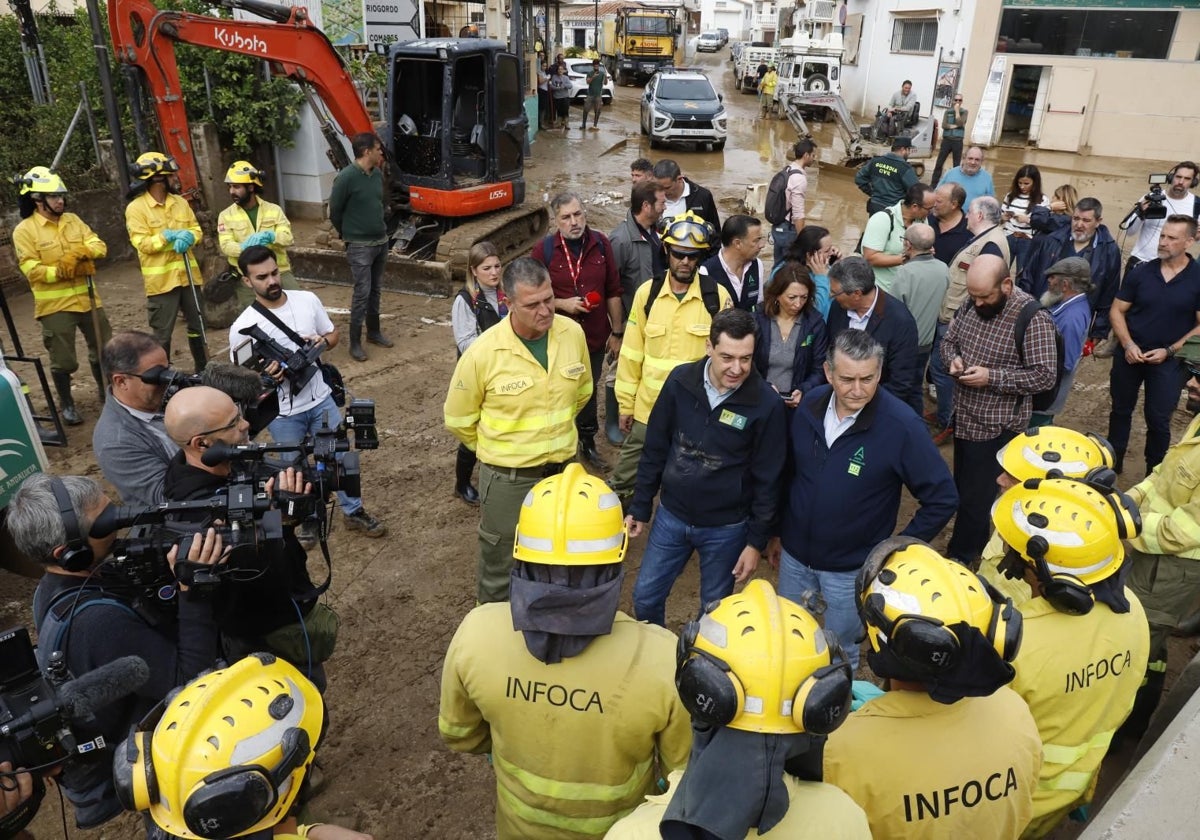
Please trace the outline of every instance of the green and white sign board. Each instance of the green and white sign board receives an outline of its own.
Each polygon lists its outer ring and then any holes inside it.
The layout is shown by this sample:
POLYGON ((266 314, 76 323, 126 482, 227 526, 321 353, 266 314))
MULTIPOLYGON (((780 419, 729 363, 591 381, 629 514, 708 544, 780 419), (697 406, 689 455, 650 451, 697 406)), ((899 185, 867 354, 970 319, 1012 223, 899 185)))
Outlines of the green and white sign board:
POLYGON ((0 508, 6 507, 18 488, 29 475, 47 470, 48 462, 20 382, 9 369, 0 367, 0 508))

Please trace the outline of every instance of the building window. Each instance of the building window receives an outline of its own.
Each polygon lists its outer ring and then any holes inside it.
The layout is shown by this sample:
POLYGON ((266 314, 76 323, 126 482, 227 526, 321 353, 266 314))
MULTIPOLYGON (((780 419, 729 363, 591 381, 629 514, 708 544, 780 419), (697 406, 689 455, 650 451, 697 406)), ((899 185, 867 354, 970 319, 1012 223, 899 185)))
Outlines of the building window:
POLYGON ((1011 53, 1032 53, 1066 56, 1153 59, 1167 59, 1179 13, 1171 11, 1138 11, 1130 9, 1093 10, 1010 8, 1003 11, 996 50, 1011 53))
POLYGON ((912 53, 931 54, 936 50, 937 34, 937 18, 897 18, 894 23, 891 51, 895 53, 912 53))

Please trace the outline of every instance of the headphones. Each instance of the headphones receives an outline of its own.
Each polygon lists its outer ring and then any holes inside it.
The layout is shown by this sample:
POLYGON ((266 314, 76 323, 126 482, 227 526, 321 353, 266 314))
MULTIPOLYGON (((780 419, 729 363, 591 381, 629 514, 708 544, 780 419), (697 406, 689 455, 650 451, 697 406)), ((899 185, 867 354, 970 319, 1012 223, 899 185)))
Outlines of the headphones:
POLYGON ((57 476, 49 476, 51 489, 59 506, 59 512, 64 528, 66 540, 62 552, 56 559, 56 564, 68 572, 78 572, 88 570, 95 559, 92 549, 85 536, 81 531, 78 519, 68 491, 62 479, 57 476))
MULTIPOLYGON (((1038 580, 1042 587, 1042 594, 1058 611, 1079 616, 1088 614, 1094 606, 1095 600, 1092 590, 1078 578, 1068 573, 1051 573, 1044 557, 1050 548, 1047 541, 1042 535, 1036 535, 1027 540, 1026 553, 1034 562, 1033 567, 1038 580)), ((1029 522, 1038 527, 1045 527, 1050 523, 1042 514, 1034 513, 1029 515, 1029 522), (1041 526, 1035 519, 1042 519, 1045 524, 1041 526)))
MULTIPOLYGON (((746 696, 742 681, 728 663, 716 656, 695 646, 701 622, 693 621, 685 625, 677 646, 676 686, 682 702, 694 721, 710 726, 728 726, 746 709, 746 696)), ((825 630, 825 635, 831 654, 831 663, 816 670, 801 681, 790 701, 783 701, 785 715, 789 707, 793 722, 802 732, 817 735, 827 735, 841 725, 851 708, 852 673, 840 645, 832 631, 825 630)), ((710 613, 717 602, 705 609, 710 613)))
MULTIPOLYGON (((875 628, 886 640, 886 646, 916 678, 930 679, 958 667, 962 658, 961 642, 956 632, 937 617, 907 613, 890 620, 884 611, 885 601, 883 594, 866 592, 876 578, 886 585, 894 583, 898 577, 894 571, 883 567, 890 556, 911 546, 923 546, 932 551, 925 543, 910 537, 896 536, 883 541, 872 550, 860 571, 856 582, 860 616, 867 628, 875 628)), ((1011 602, 977 575, 973 575, 986 592, 993 605, 987 629, 979 628, 988 642, 1006 662, 1011 662, 1018 652, 1022 636, 1022 618, 1011 602)))
POLYGON ((1191 168, 1194 174, 1189 188, 1194 189, 1200 185, 1200 167, 1195 163, 1191 161, 1184 161, 1177 164, 1168 172, 1168 181, 1173 181, 1176 171, 1180 168, 1191 168))
MULTIPOLYGON (((191 834, 206 840, 218 840, 243 834, 268 817, 279 801, 281 792, 292 773, 307 761, 312 750, 308 732, 299 726, 286 729, 281 739, 282 759, 275 767, 269 769, 257 764, 234 766, 208 774, 189 792, 184 802, 174 804, 191 834)), ((160 801, 160 792, 152 755, 152 736, 167 707, 182 689, 177 688, 162 701, 114 751, 113 765, 115 789, 119 800, 126 810, 145 811, 160 801)))

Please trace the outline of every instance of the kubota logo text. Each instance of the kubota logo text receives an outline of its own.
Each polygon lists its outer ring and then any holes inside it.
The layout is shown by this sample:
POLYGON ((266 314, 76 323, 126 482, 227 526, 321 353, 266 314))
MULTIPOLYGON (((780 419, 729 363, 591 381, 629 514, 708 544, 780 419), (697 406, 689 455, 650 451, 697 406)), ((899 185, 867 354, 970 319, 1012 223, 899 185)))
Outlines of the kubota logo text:
POLYGON ((256 36, 246 37, 236 32, 231 33, 223 27, 214 27, 214 36, 218 43, 226 47, 238 50, 259 52, 265 54, 267 53, 267 43, 256 36))

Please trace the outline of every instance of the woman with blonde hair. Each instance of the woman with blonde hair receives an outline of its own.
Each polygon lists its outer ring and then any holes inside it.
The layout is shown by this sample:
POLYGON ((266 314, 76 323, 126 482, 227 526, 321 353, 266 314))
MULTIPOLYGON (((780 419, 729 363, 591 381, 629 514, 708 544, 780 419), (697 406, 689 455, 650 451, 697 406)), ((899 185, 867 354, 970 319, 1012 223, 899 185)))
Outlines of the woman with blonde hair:
MULTIPOLYGON (((457 294, 452 305, 452 328, 459 357, 481 333, 499 322, 506 316, 508 309, 501 282, 501 263, 497 248, 489 241, 481 241, 472 246, 468 255, 468 270, 464 286, 457 294)), ((455 494, 468 504, 479 505, 479 493, 470 481, 476 462, 476 454, 460 443, 457 450, 455 494)))
POLYGON ((1035 238, 1048 234, 1069 225, 1078 199, 1077 190, 1071 184, 1064 184, 1055 189, 1051 200, 1048 206, 1037 206, 1032 209, 1030 225, 1034 232, 1035 238))

